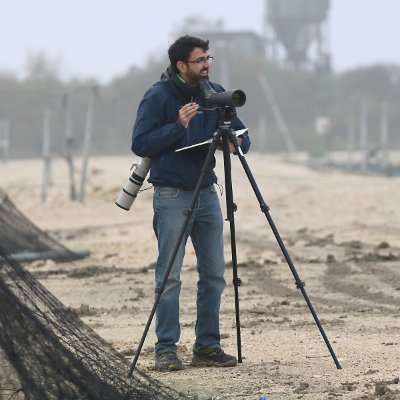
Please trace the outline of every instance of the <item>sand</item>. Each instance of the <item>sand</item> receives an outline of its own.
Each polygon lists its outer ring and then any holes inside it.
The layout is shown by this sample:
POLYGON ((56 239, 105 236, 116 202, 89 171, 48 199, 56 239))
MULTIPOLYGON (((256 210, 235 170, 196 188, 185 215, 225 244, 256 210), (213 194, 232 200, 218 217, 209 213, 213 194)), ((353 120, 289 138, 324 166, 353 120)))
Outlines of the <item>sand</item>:
MULTIPOLYGON (((155 340, 152 325, 139 359, 138 368, 195 399, 258 399, 262 394, 271 399, 400 399, 400 308, 400 180, 393 178, 365 176, 309 169, 308 166, 285 162, 279 157, 250 154, 246 159, 299 275, 342 368, 337 369, 300 290, 296 288, 295 280, 237 158, 232 158, 234 199, 238 207, 235 217, 239 276, 243 282, 239 290, 242 349, 243 362, 233 369, 195 368, 189 365, 194 337, 196 276, 194 250, 188 245, 182 274, 181 315, 182 334, 178 349, 186 369, 172 373, 161 373, 154 370, 153 344, 155 340)), ((142 192, 128 213, 114 206, 114 200, 129 175, 129 168, 135 157, 97 157, 90 160, 88 184, 84 204, 68 201, 69 184, 66 163, 63 159, 53 160, 51 185, 45 204, 41 202, 42 161, 38 160, 19 160, 0 165, 0 184, 18 208, 36 224, 72 249, 90 249, 92 256, 72 264, 39 260, 25 265, 42 283, 66 305, 76 310, 84 321, 131 360, 142 334, 153 303, 154 293, 153 279, 157 248, 152 228, 152 189, 142 192)), ((228 265, 221 314, 222 347, 234 355, 237 349, 229 228, 226 221, 225 232, 225 252, 228 265)), ((223 184, 222 160, 218 154, 218 174, 223 184)), ((221 202, 225 216, 225 199, 222 195, 221 202)))

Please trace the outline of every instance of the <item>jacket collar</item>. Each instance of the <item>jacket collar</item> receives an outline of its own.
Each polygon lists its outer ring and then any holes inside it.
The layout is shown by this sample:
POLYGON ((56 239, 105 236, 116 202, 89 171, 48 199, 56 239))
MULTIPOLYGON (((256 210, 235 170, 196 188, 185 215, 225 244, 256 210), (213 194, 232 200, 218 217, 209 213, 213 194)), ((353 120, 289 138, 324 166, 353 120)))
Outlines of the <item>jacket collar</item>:
POLYGON ((194 87, 186 83, 178 74, 174 73, 173 72, 172 79, 173 85, 176 89, 179 95, 185 103, 192 102, 196 102, 201 93, 200 85, 198 85, 194 87))

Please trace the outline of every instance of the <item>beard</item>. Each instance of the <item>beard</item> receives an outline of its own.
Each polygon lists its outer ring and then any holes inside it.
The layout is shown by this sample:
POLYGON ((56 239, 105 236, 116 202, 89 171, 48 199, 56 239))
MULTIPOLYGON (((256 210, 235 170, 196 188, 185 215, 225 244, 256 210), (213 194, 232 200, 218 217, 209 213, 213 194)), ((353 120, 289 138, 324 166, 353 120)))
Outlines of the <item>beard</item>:
POLYGON ((187 73, 188 82, 192 85, 197 85, 202 78, 208 78, 208 76, 209 68, 204 68, 199 72, 198 73, 191 70, 188 70, 187 73), (206 74, 201 74, 206 71, 208 73, 206 74))

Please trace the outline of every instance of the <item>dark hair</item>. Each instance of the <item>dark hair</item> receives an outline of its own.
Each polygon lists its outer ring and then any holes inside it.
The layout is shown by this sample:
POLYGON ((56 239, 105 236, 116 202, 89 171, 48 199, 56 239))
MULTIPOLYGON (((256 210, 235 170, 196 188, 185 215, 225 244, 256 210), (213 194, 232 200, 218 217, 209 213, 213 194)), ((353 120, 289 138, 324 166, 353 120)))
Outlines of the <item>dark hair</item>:
POLYGON ((178 61, 188 62, 190 54, 196 47, 203 49, 206 52, 209 48, 209 40, 203 40, 199 38, 187 35, 181 37, 174 42, 168 49, 168 53, 172 68, 174 72, 179 72, 176 65, 178 61))

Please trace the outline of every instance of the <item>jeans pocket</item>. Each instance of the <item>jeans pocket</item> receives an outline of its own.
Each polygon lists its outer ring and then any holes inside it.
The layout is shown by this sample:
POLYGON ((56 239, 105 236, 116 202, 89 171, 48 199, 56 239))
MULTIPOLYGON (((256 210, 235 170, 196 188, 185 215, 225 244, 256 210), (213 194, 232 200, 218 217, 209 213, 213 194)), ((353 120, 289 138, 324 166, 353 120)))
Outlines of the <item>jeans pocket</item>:
POLYGON ((178 187, 156 187, 155 189, 155 193, 156 197, 163 198, 163 199, 176 198, 179 196, 179 192, 180 192, 178 187))

